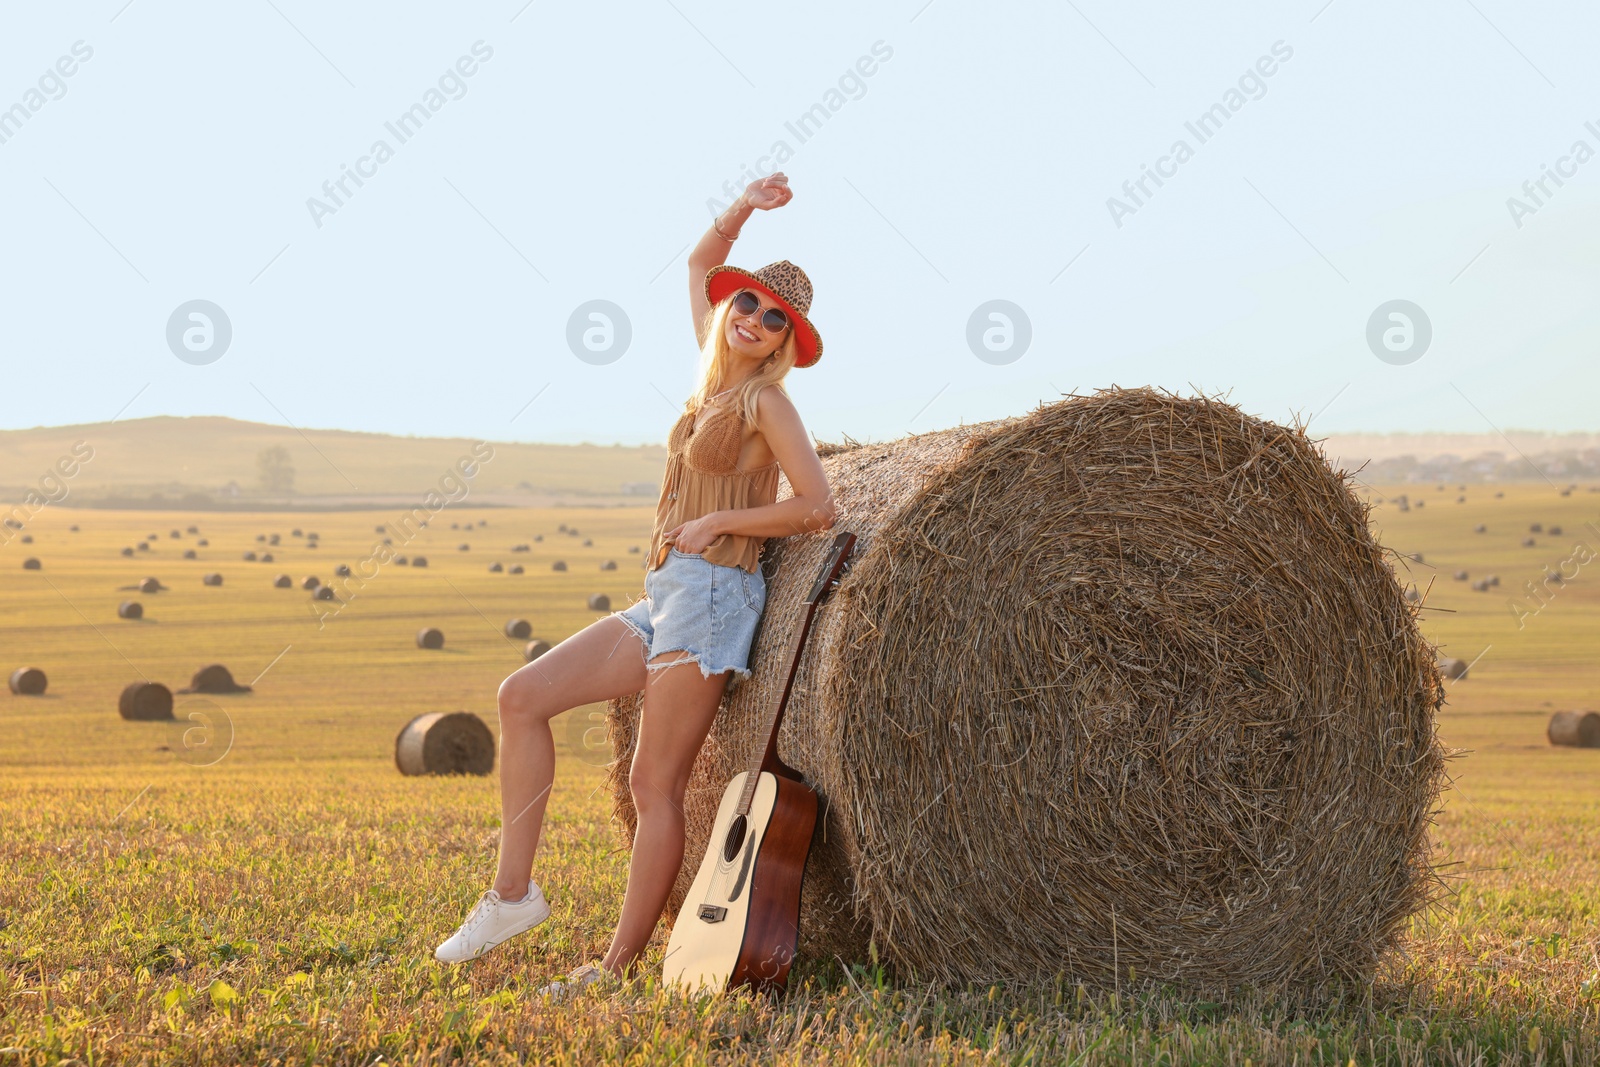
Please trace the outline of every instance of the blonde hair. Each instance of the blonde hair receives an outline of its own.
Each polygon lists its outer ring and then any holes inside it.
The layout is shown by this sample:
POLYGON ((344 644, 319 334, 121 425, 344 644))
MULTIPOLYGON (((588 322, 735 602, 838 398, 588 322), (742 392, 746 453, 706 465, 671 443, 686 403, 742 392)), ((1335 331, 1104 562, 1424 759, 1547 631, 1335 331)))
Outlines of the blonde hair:
MULTIPOLYGON (((685 405, 687 410, 698 410, 702 404, 725 388, 724 384, 734 369, 735 358, 726 339, 726 327, 734 293, 710 308, 704 320, 705 336, 697 371, 698 386, 685 405)), ((764 360, 760 368, 741 383, 732 401, 747 423, 755 425, 755 398, 761 388, 771 385, 785 391, 783 381, 799 357, 792 324, 777 349, 764 360)))

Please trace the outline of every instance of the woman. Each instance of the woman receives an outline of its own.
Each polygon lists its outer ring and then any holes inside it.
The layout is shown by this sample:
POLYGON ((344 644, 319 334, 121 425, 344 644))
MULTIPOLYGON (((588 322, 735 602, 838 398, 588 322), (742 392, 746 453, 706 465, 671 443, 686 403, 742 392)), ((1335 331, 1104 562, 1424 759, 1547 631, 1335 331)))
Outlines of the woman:
POLYGON ((683 860, 685 833, 682 804, 691 768, 726 690, 749 677, 747 653, 766 601, 766 581, 758 563, 764 539, 829 529, 835 511, 824 470, 782 381, 791 368, 815 365, 823 346, 807 317, 812 289, 803 271, 784 260, 752 273, 722 264, 750 212, 783 206, 793 195, 781 171, 753 183, 705 233, 689 258, 691 309, 702 354, 699 386, 669 435, 669 454, 645 576, 645 596, 627 609, 597 620, 505 679, 500 689, 502 827, 498 874, 456 933, 437 948, 436 958, 446 963, 471 959, 546 920, 551 908, 530 876, 556 760, 549 719, 569 709, 643 691, 641 716, 629 780, 638 820, 623 911, 602 964, 586 964, 542 991, 562 994, 599 980, 626 976, 653 934, 683 860), (792 499, 775 502, 780 467, 794 491, 792 499))

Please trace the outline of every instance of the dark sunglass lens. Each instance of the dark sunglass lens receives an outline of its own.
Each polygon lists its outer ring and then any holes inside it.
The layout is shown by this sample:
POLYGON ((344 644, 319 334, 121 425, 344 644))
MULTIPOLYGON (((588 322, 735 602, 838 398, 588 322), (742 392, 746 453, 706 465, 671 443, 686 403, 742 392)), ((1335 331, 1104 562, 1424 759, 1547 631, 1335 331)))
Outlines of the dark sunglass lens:
POLYGON ((747 315, 759 308, 759 299, 747 290, 739 292, 734 298, 733 305, 735 311, 741 315, 747 315))
POLYGON ((781 310, 773 308, 766 311, 762 318, 763 326, 772 333, 782 332, 788 325, 788 320, 786 316, 781 310))

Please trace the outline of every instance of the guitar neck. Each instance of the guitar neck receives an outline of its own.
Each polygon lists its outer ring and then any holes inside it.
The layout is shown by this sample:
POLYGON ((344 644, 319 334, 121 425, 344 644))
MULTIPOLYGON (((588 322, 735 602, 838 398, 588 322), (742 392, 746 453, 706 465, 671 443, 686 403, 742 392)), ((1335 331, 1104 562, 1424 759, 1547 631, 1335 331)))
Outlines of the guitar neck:
POLYGON ((822 601, 836 584, 857 539, 853 533, 846 531, 837 536, 807 598, 800 622, 791 638, 787 661, 787 673, 770 715, 765 748, 754 758, 747 771, 747 778, 736 810, 741 816, 749 813, 762 771, 778 772, 784 768, 777 755, 777 738, 798 671, 803 651, 816 613, 822 601))

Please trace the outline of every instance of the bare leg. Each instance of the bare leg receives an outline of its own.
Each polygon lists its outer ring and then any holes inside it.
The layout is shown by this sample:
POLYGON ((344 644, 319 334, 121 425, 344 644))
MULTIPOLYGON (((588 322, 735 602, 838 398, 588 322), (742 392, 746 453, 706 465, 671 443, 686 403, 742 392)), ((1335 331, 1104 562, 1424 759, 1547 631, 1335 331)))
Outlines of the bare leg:
POLYGON ((494 887, 504 899, 518 900, 526 894, 554 774, 555 748, 549 720, 564 711, 640 691, 647 683, 643 643, 625 623, 609 615, 563 640, 548 652, 506 677, 499 689, 502 824, 499 861, 494 887))
MULTIPOLYGON (((645 948, 658 923, 683 860, 685 844, 685 818, 682 806, 693 762, 707 736, 731 672, 724 671, 704 678, 697 662, 653 672, 645 688, 637 739, 629 780, 638 820, 623 910, 603 965, 618 975, 624 975, 645 948)), ((674 661, 686 656, 682 651, 667 651, 651 659, 653 664, 674 661)))

